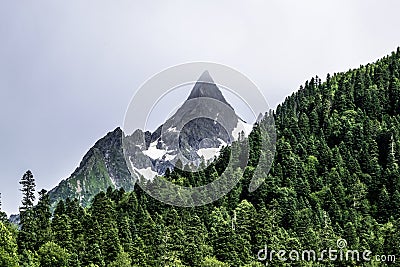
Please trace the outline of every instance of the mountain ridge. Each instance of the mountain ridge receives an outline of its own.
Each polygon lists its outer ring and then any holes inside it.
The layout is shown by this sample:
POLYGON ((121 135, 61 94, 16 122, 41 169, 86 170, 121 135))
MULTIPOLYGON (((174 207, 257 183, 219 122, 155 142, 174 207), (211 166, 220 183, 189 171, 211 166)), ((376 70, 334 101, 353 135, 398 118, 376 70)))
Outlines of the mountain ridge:
POLYGON ((222 93, 218 87, 215 83, 209 72, 205 70, 198 79, 190 93, 187 99, 188 100, 204 97, 205 98, 209 98, 217 100, 227 105, 233 109, 233 108, 226 100, 222 93))
POLYGON ((87 205, 95 194, 102 190, 106 189, 110 186, 114 188, 124 187, 127 190, 133 190, 132 178, 127 168, 122 151, 122 129, 119 127, 108 133, 94 144, 83 157, 79 165, 71 175, 71 176, 63 180, 55 187, 48 192, 53 207, 60 199, 72 198, 77 198, 83 206, 87 205))

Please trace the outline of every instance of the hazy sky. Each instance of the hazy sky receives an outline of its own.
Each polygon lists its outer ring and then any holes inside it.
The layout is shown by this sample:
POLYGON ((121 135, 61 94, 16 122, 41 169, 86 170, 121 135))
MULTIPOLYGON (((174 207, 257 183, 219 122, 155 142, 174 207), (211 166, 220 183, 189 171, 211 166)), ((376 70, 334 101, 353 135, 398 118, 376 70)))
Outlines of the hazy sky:
POLYGON ((307 79, 315 75, 325 77, 327 73, 343 71, 375 60, 395 50, 400 44, 399 1, 340 0, 326 1, 273 0, 255 1, 218 1, 213 0, 191 1, 77 0, 62 1, 58 0, 15 1, 0 0, 0 123, 1 127, 0 150, 0 190, 2 194, 3 208, 6 212, 17 212, 21 197, 19 181, 25 170, 31 169, 37 181, 37 189, 54 187, 60 180, 69 176, 78 165, 85 152, 100 138, 116 127, 122 125, 125 110, 134 91, 151 75, 169 66, 192 61, 210 61, 230 65, 250 77, 263 91, 271 105, 275 106, 307 79))

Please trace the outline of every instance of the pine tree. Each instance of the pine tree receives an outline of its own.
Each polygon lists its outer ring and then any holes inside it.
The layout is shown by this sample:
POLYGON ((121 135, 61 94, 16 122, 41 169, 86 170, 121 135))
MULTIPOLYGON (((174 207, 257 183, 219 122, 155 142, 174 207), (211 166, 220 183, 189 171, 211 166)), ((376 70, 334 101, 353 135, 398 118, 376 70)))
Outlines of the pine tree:
POLYGON ((97 220, 93 220, 90 215, 85 218, 84 222, 85 228, 85 243, 88 244, 85 250, 85 257, 82 258, 84 264, 87 265, 93 264, 99 267, 104 267, 105 263, 101 249, 102 239, 102 232, 100 228, 99 224, 97 220))
POLYGON ((33 206, 35 198, 35 180, 31 171, 29 169, 23 176, 20 182, 21 186, 22 184, 22 189, 19 190, 23 193, 22 207, 20 207, 21 216, 21 220, 23 219, 24 213, 31 209, 33 206))
POLYGON ((34 250, 34 248, 37 238, 35 230, 33 206, 35 198, 35 180, 31 171, 29 169, 23 176, 20 182, 22 186, 21 190, 23 194, 22 205, 19 210, 20 210, 20 225, 21 229, 18 235, 18 245, 20 251, 27 250, 34 250))
POLYGON ((122 216, 122 212, 119 212, 120 216, 117 222, 118 224, 119 239, 120 239, 124 252, 128 252, 126 253, 131 254, 133 249, 132 244, 133 240, 132 235, 130 228, 130 219, 126 216, 122 216))
POLYGON ((397 190, 396 190, 393 195, 392 198, 392 202, 391 206, 393 211, 393 218, 396 219, 400 219, 400 192, 397 190))
POLYGON ((237 253, 239 247, 236 247, 235 234, 232 226, 232 222, 230 217, 226 210, 222 207, 221 209, 215 208, 211 215, 210 241, 214 249, 214 254, 218 260, 228 263, 232 264, 234 266, 240 266, 241 262, 237 253))
POLYGON ((252 253, 252 249, 251 245, 255 237, 255 229, 253 228, 255 220, 256 215, 256 211, 253 205, 246 200, 243 200, 234 211, 234 215, 232 223, 234 227, 236 247, 235 248, 242 265, 248 263, 251 257, 252 253))
MULTIPOLYGON (((136 236, 132 244, 132 264, 135 266, 141 266, 145 267, 150 265, 148 264, 150 255, 149 256, 146 252, 147 249, 143 240, 140 236, 136 236)), ((155 258, 155 255, 151 256, 155 258)))
POLYGON ((183 254, 185 250, 184 243, 186 236, 182 223, 181 218, 175 208, 171 208, 166 210, 163 216, 165 219, 165 225, 164 232, 162 237, 163 241, 164 252, 163 259, 165 265, 171 264, 171 262, 179 261, 181 262, 185 256, 183 254))
POLYGON ((55 243, 69 251, 73 251, 73 240, 71 226, 71 221, 69 217, 67 215, 63 214, 60 215, 56 214, 53 218, 51 224, 52 232, 54 237, 55 243))
POLYGON ((46 190, 42 189, 39 193, 39 199, 38 204, 33 208, 34 212, 36 232, 36 241, 34 247, 35 250, 37 250, 43 245, 48 242, 52 240, 51 226, 50 217, 51 219, 50 204, 50 200, 46 190))
POLYGON ((378 201, 377 205, 378 207, 377 218, 379 222, 384 223, 388 220, 390 212, 390 197, 386 187, 383 187, 378 197, 378 201))
POLYGON ((211 247, 206 243, 207 239, 207 230, 203 223, 197 215, 191 216, 190 215, 186 218, 188 222, 185 222, 184 227, 186 235, 184 242, 183 262, 188 266, 198 267, 206 256, 209 256, 211 253, 211 247))
POLYGON ((115 204, 108 198, 103 191, 96 196, 90 209, 91 217, 99 223, 100 230, 102 233, 102 240, 100 245, 101 249, 106 265, 116 260, 117 255, 122 252, 122 247, 118 235, 118 229, 116 221, 116 217, 115 204))

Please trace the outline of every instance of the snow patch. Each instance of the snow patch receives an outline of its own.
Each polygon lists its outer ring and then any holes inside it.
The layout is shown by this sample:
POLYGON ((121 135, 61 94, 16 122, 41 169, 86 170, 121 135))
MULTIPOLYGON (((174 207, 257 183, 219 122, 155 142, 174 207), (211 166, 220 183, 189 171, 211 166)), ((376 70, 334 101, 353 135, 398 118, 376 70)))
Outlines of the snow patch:
POLYGON ((165 153, 166 155, 166 151, 161 149, 157 149, 157 145, 158 141, 155 141, 151 143, 148 149, 143 151, 144 154, 149 157, 153 159, 157 159, 161 158, 165 153))
POLYGON ((234 139, 234 140, 238 140, 239 134, 240 133, 243 131, 246 137, 250 134, 253 128, 253 125, 251 124, 246 123, 243 121, 239 119, 237 124, 233 131, 232 130, 232 135, 234 139))
POLYGON ((202 148, 197 151, 197 154, 201 157, 203 156, 206 161, 207 161, 214 158, 215 157, 213 156, 218 157, 220 153, 219 153, 222 148, 223 147, 227 145, 222 139, 218 138, 218 141, 221 143, 219 147, 217 148, 202 148))
POLYGON ((197 154, 201 157, 203 156, 205 160, 209 161, 207 160, 214 158, 214 156, 218 157, 219 155, 219 148, 202 148, 197 151, 197 154))
POLYGON ((77 189, 76 190, 78 194, 81 194, 82 191, 81 184, 80 180, 77 180, 77 189))
POLYGON ((171 127, 173 128, 170 128, 166 131, 171 132, 177 132, 177 131, 176 127, 171 127))
POLYGON ((226 146, 227 144, 225 141, 220 138, 216 139, 221 143, 219 147, 222 148, 222 146, 226 146))
POLYGON ((218 121, 217 122, 219 114, 218 112, 214 121, 214 125, 216 125, 218 121))
POLYGON ((154 171, 150 168, 152 167, 148 167, 144 169, 138 169, 132 166, 135 171, 140 175, 141 175, 145 178, 149 180, 153 180, 155 176, 159 175, 154 171))
POLYGON ((165 160, 168 161, 169 161, 173 160, 176 156, 177 155, 170 154, 166 154, 165 156, 165 160))
POLYGON ((110 174, 110 180, 114 187, 115 188, 117 188, 116 183, 112 176, 110 174))

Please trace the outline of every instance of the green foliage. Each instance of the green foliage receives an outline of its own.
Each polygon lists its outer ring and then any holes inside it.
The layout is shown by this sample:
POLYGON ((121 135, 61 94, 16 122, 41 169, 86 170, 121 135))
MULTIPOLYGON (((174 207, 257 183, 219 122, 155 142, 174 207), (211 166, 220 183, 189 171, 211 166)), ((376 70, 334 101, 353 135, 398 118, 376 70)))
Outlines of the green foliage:
POLYGON ((20 223, 21 229, 18 235, 17 241, 20 251, 25 250, 34 250, 34 246, 36 241, 36 236, 33 205, 35 198, 35 180, 31 171, 29 169, 23 176, 20 182, 22 186, 21 190, 23 195, 22 204, 20 208, 20 223))
POLYGON ((35 250, 39 249, 42 245, 50 241, 52 237, 51 230, 51 224, 50 219, 51 217, 49 196, 47 195, 47 191, 43 189, 39 193, 39 200, 38 204, 34 208, 35 220, 36 238, 34 246, 35 250))
POLYGON ((0 266, 7 267, 11 267, 18 266, 18 259, 17 248, 16 239, 12 232, 3 222, 0 222, 0 266))
POLYGON ((229 267, 230 265, 226 263, 221 262, 214 258, 207 258, 209 257, 205 258, 201 266, 202 267, 229 267))
POLYGON ((130 267, 131 265, 131 260, 128 254, 124 252, 123 252, 119 254, 118 255, 115 260, 108 265, 110 267, 130 267))
POLYGON ((253 262, 250 263, 243 266, 244 267, 263 267, 264 265, 262 263, 253 261, 253 262))
POLYGON ((21 190, 23 194, 22 206, 20 210, 23 215, 23 212, 28 210, 29 208, 33 207, 33 203, 35 199, 35 194, 34 196, 35 190, 35 180, 31 171, 29 169, 23 176, 20 182, 21 186, 22 184, 22 188, 21 190))
POLYGON ((69 254, 66 249, 61 248, 61 247, 53 242, 48 242, 39 248, 38 253, 40 261, 40 266, 43 267, 65 267, 69 266, 68 264, 70 255, 69 254))
POLYGON ((40 264, 38 256, 36 252, 33 252, 29 250, 23 250, 23 251, 19 253, 19 266, 24 267, 40 267, 40 264))

